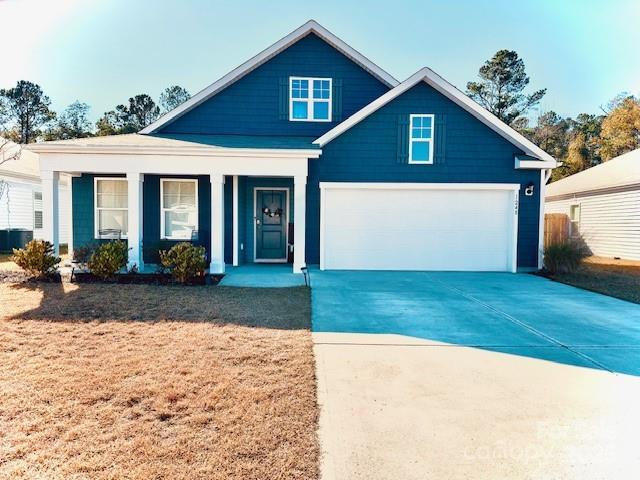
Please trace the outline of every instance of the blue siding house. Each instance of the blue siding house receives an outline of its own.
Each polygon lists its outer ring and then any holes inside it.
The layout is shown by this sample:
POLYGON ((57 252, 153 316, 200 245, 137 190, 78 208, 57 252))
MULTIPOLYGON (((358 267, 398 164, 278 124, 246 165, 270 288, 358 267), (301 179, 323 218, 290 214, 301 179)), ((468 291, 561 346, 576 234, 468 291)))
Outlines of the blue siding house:
POLYGON ((314 21, 309 21, 136 134, 39 143, 28 148, 40 154, 46 237, 58 245, 57 186, 60 172, 72 174, 73 247, 116 238, 126 238, 130 246, 129 263, 142 269, 157 262, 157 251, 180 241, 197 242, 206 247, 211 273, 223 273, 226 265, 253 263, 291 263, 294 273, 314 263, 322 269, 512 271, 540 268, 544 187, 555 160, 428 68, 421 69, 402 83, 314 21))

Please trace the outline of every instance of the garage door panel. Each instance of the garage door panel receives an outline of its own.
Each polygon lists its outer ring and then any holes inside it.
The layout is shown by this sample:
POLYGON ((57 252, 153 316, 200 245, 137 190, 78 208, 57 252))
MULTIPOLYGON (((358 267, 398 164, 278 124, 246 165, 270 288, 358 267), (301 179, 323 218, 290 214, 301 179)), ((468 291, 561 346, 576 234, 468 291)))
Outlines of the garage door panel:
POLYGON ((511 261, 513 234, 513 192, 506 190, 481 190, 338 188, 324 191, 323 211, 323 239, 324 269, 428 270, 471 270, 500 271, 511 270, 511 261))

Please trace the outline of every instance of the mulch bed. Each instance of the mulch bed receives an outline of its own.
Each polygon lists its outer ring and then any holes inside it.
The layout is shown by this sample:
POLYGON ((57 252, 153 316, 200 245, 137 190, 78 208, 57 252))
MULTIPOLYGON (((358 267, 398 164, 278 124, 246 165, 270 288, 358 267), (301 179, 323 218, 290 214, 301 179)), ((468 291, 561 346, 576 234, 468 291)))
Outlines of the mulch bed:
MULTIPOLYGON (((88 272, 74 272, 71 276, 63 279, 72 283, 105 283, 153 285, 171 285, 176 283, 170 274, 166 273, 131 273, 117 274, 112 280, 103 280, 88 272)), ((21 270, 0 270, 0 283, 59 283, 64 281, 59 273, 42 278, 36 278, 21 270)), ((197 277, 185 285, 218 285, 225 275, 206 275, 201 277, 197 277)))
POLYGON ((62 280, 59 274, 52 275, 44 278, 36 278, 23 271, 19 270, 0 270, 0 283, 22 283, 33 282, 56 283, 60 283, 62 280))
MULTIPOLYGON (((176 283, 170 274, 166 273, 128 273, 118 274, 111 280, 103 280, 88 272, 74 272, 71 277, 71 283, 107 283, 130 284, 168 285, 176 283)), ((185 285, 217 285, 225 275, 205 275, 200 277, 195 278, 185 285)))

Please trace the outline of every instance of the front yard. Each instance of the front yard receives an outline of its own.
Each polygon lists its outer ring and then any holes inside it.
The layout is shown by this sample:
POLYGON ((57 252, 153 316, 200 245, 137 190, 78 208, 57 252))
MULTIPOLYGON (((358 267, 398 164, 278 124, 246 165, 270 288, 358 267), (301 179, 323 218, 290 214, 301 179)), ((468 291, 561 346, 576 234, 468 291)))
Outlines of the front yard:
POLYGON ((311 337, 309 292, 305 288, 261 289, 85 284, 24 284, 0 284, 0 478, 57 478, 102 479, 110 478, 313 479, 318 477, 317 411, 311 337))
POLYGON ((640 304, 640 262, 610 259, 599 257, 588 257, 575 272, 567 274, 558 274, 551 277, 552 279, 578 287, 640 304))

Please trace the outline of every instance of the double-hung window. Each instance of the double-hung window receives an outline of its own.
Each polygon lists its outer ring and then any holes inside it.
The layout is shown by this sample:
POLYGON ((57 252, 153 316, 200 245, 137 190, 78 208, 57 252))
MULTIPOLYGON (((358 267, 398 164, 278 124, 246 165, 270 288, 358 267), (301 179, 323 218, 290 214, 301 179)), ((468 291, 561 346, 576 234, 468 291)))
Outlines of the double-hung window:
POLYGON ((332 101, 332 78, 290 77, 289 88, 290 93, 289 98, 289 117, 290 121, 310 121, 327 122, 331 121, 332 113, 331 103, 332 101))
POLYGON ((194 231, 198 231, 198 203, 197 199, 198 193, 197 180, 193 179, 161 179, 161 237, 164 239, 191 239, 194 231))
POLYGON ((94 182, 95 200, 95 238, 126 238, 128 231, 128 185, 126 179, 112 178, 95 178, 94 182))
POLYGON ((433 114, 410 114, 410 121, 409 159, 409 163, 420 164, 432 164, 434 151, 433 144, 435 126, 433 114))

